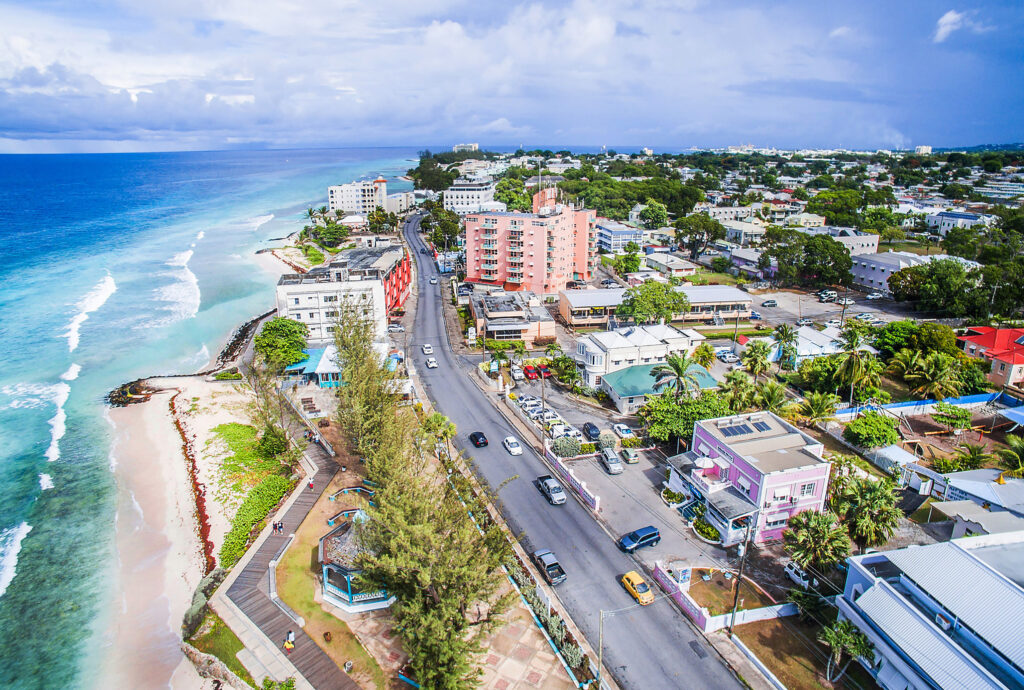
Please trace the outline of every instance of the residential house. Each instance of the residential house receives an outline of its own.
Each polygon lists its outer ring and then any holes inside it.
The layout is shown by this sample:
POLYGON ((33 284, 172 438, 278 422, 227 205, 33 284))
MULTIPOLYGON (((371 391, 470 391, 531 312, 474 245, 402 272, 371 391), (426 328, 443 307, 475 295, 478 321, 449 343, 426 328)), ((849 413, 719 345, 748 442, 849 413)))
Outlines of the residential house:
POLYGON ((728 258, 732 264, 739 271, 748 276, 759 279, 773 277, 777 270, 777 261, 773 258, 767 268, 762 269, 760 266, 761 251, 756 249, 739 247, 734 247, 727 250, 728 258))
POLYGON ((520 290, 543 294, 555 294, 572 281, 586 281, 591 278, 595 259, 595 212, 558 202, 558 188, 551 187, 538 191, 533 197, 533 212, 487 212, 466 214, 466 281, 500 286, 507 290, 520 290))
POLYGON ((580 365, 584 385, 596 388, 601 384, 602 378, 613 372, 636 365, 664 363, 670 354, 690 354, 706 338, 692 329, 681 330, 665 324, 630 326, 607 331, 588 334, 577 339, 575 357, 580 365))
POLYGON ((687 215, 692 215, 702 213, 722 222, 729 221, 742 221, 754 217, 756 209, 752 206, 715 206, 713 203, 701 202, 694 206, 693 211, 687 215))
POLYGON ((493 290, 482 295, 479 290, 470 295, 469 308, 479 338, 498 340, 522 340, 528 348, 534 347, 536 341, 554 342, 556 335, 555 322, 547 310, 532 292, 506 292, 498 290, 493 290))
POLYGON ((635 226, 639 226, 643 224, 640 215, 647 206, 643 204, 636 203, 631 209, 628 215, 628 223, 635 226))
POLYGON ((747 246, 760 243, 767 231, 767 227, 759 223, 735 220, 722 221, 722 225, 726 227, 726 240, 743 246, 747 246))
MULTIPOLYGON (((841 332, 839 328, 829 327, 821 331, 809 326, 796 327, 797 340, 794 347, 795 357, 792 366, 797 366, 805 360, 842 353, 841 332)), ((770 362, 779 362, 783 356, 782 347, 773 335, 761 338, 748 338, 741 336, 741 342, 736 352, 741 354, 752 341, 761 341, 767 343, 771 348, 769 358, 770 362)), ((872 354, 877 354, 877 350, 866 344, 859 349, 872 354)))
POLYGON ((791 516, 808 510, 823 511, 830 473, 831 463, 823 458, 823 444, 772 412, 755 412, 695 422, 690 451, 667 459, 670 468, 667 487, 690 498, 682 513, 692 517, 694 506, 699 503, 705 507, 704 519, 718 530, 723 544, 729 546, 744 540, 748 528, 752 541, 759 542, 780 539, 791 516))
POLYGON ((985 218, 979 214, 951 211, 942 211, 926 217, 926 222, 929 228, 935 231, 944 238, 948 232, 955 228, 967 228, 985 224, 985 218))
POLYGON ((950 539, 1024 530, 1024 518, 1008 511, 993 511, 969 499, 933 502, 929 506, 929 523, 934 512, 943 515, 953 522, 950 539))
MULTIPOLYGON (((661 389, 655 389, 656 377, 651 373, 658 364, 639 364, 609 373, 602 378, 598 387, 609 395, 610 400, 622 414, 632 414, 645 404, 648 397, 659 394, 661 389)), ((716 388, 719 384, 704 367, 693 363, 687 370, 701 390, 716 388)))
POLYGON ((888 278, 893 274, 905 268, 926 264, 931 261, 951 259, 955 260, 970 268, 977 268, 981 266, 976 262, 952 256, 939 254, 922 256, 910 252, 898 251, 891 251, 883 253, 858 255, 853 260, 851 271, 854 284, 860 287, 889 294, 888 278))
POLYGON ((822 235, 828 236, 843 245, 852 256, 877 253, 879 239, 879 235, 860 231, 852 227, 830 226, 821 226, 819 227, 797 227, 793 229, 807 235, 814 236, 822 235))
POLYGON ((1024 532, 1010 532, 850 556, 845 588, 836 601, 842 619, 848 620, 866 636, 873 650, 873 660, 859 660, 884 690, 947 688, 1024 688, 1024 650, 1016 623, 1024 618, 1024 532))
MULTIPOLYGON (((731 286, 700 286, 684 285, 674 288, 686 294, 690 307, 687 313, 673 316, 672 321, 703 321, 722 322, 733 319, 749 319, 752 305, 752 297, 747 293, 731 286)), ((627 288, 608 288, 604 289, 584 289, 564 290, 559 293, 559 315, 569 327, 607 326, 616 309, 623 301, 627 288)))
POLYGON ((968 329, 967 334, 956 339, 964 352, 973 357, 984 357, 992 362, 988 379, 999 386, 1024 387, 1024 328, 1009 328, 973 327, 968 329))
POLYGON ((595 227, 597 248, 606 252, 616 254, 623 253, 627 244, 633 242, 639 246, 643 246, 643 231, 639 228, 630 226, 617 221, 604 218, 596 219, 595 227))
POLYGON ((816 214, 804 212, 794 214, 786 218, 785 223, 788 226, 798 226, 806 228, 821 227, 825 225, 826 217, 816 214))
POLYGON ((943 494, 943 501, 956 501, 969 500, 994 512, 1009 512, 1024 518, 1024 479, 1006 478, 1001 470, 993 468, 982 468, 949 473, 944 476, 946 484, 943 494))
POLYGON ((696 274, 698 266, 672 253, 664 252, 654 252, 645 254, 646 263, 647 267, 656 271, 667 277, 676 277, 681 278, 696 274))

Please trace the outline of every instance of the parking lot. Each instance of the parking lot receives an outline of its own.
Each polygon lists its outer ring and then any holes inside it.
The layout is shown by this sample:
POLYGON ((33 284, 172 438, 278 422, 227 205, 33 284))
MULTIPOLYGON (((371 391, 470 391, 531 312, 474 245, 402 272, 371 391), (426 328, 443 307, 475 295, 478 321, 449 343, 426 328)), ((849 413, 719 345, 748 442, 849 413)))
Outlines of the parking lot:
MULTIPOLYGON (((793 291, 770 291, 754 295, 753 309, 761 314, 765 323, 773 326, 784 323, 795 324, 800 318, 809 318, 820 324, 831 319, 841 319, 844 307, 834 302, 824 303, 820 302, 816 295, 793 291), (761 306, 767 300, 775 300, 778 306, 772 307, 761 306)), ((889 299, 868 300, 865 293, 851 291, 847 294, 840 292, 839 297, 852 299, 855 303, 845 306, 845 318, 850 318, 860 313, 870 313, 887 322, 906 318, 909 314, 908 308, 889 299)))

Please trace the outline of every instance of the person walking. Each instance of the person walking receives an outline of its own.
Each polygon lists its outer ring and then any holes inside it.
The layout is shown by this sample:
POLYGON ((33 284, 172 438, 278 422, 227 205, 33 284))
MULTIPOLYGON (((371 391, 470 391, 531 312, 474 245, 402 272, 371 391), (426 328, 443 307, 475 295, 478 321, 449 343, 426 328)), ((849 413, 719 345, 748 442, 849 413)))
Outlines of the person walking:
POLYGON ((314 487, 314 481, 313 477, 310 477, 308 485, 310 491, 313 491, 314 487))

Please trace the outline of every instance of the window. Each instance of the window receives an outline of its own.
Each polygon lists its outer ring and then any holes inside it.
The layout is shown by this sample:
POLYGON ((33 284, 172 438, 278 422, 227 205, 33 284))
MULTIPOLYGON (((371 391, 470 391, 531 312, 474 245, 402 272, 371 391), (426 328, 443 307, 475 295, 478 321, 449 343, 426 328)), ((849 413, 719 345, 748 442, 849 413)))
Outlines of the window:
POLYGON ((316 312, 309 312, 309 318, 311 319, 315 319, 316 317, 316 312))
POLYGON ((765 529, 777 529, 786 526, 788 520, 788 516, 771 516, 766 522, 765 529))
POLYGON ((294 298, 294 304, 297 305, 299 304, 299 298, 294 298))
POLYGON ((813 496, 815 488, 815 483, 807 483, 801 485, 800 490, 800 496, 802 497, 813 496))

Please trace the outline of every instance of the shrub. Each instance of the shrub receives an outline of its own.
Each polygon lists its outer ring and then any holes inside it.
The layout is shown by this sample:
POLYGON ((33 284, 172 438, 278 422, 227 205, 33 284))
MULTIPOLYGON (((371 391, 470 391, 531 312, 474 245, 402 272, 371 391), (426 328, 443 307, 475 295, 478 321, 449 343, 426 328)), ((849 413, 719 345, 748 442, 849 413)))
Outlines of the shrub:
POLYGON ((288 439, 284 431, 275 427, 267 427, 257 443, 256 448, 257 453, 262 457, 266 459, 271 459, 286 451, 289 447, 288 439))
POLYGON ((708 522, 702 518, 697 518, 693 523, 694 529, 698 534, 706 539, 716 541, 720 541, 721 537, 717 529, 708 522))
POLYGON ((551 446, 554 453, 560 457, 574 457, 581 454, 581 445, 577 438, 569 437, 562 437, 554 440, 551 446))
POLYGON ((870 411, 849 423, 843 431, 843 438, 853 445, 864 448, 873 448, 892 445, 899 441, 899 436, 897 432, 897 421, 874 411, 870 411))
POLYGON ((583 455, 592 454, 597 452, 597 447, 595 443, 590 442, 581 444, 580 450, 580 454, 583 455))
POLYGON ((684 501, 686 497, 684 494, 675 492, 667 488, 662 491, 662 495, 667 502, 672 503, 680 503, 684 501))
POLYGON ((610 432, 605 432, 600 434, 597 444, 598 444, 598 448, 602 449, 613 448, 616 442, 616 436, 610 432))
POLYGON ((645 446, 645 442, 641 438, 633 436, 635 437, 629 437, 622 439, 621 444, 623 448, 640 448, 645 446))
POLYGON ((243 379, 243 375, 236 370, 231 370, 229 371, 225 371, 219 372, 214 376, 215 380, 239 380, 243 379))
POLYGON ((290 482, 281 475, 269 475, 249 492, 233 518, 231 528, 225 538, 219 553, 221 566, 230 569, 246 551, 249 541, 249 537, 254 527, 263 520, 278 503, 290 487, 290 482))

